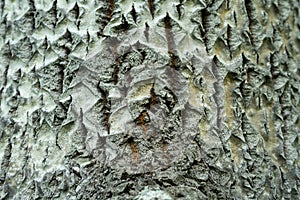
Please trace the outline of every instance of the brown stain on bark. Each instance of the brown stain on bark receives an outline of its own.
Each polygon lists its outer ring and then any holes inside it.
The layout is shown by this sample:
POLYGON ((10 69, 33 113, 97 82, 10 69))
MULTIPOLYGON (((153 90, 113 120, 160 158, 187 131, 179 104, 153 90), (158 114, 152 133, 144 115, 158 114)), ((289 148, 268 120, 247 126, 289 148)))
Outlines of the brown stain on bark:
POLYGON ((137 163, 139 160, 138 150, 136 144, 133 139, 132 137, 129 141, 129 143, 131 150, 133 154, 133 158, 137 163))
POLYGON ((145 123, 145 118, 147 115, 147 111, 144 110, 137 119, 137 124, 141 126, 143 128, 144 132, 145 134, 147 130, 146 121, 145 123))
POLYGON ((109 20, 110 21, 112 17, 113 12, 115 7, 115 3, 114 0, 109 0, 109 8, 107 13, 107 17, 109 20))

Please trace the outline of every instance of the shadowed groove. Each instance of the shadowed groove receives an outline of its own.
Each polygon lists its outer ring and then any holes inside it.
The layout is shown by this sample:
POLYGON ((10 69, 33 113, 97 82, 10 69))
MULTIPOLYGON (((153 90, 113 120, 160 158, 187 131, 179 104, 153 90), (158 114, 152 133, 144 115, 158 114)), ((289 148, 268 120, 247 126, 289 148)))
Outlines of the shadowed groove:
POLYGON ((99 19, 96 20, 96 23, 99 23, 100 27, 99 26, 98 36, 103 36, 103 32, 104 28, 108 25, 111 20, 112 19, 115 7, 115 1, 113 0, 108 0, 104 2, 104 6, 100 8, 95 12, 98 13, 99 13, 99 19))
POLYGON ((132 11, 131 9, 130 13, 132 16, 135 23, 137 22, 137 14, 133 3, 132 7, 132 11))
POLYGON ((154 1, 156 0, 148 0, 148 4, 151 16, 152 16, 152 19, 154 19, 154 14, 155 10, 154 1))
POLYGON ((108 134, 109 136, 110 132, 110 127, 109 120, 111 113, 111 103, 109 99, 108 100, 108 96, 107 91, 103 90, 99 85, 100 83, 99 81, 97 88, 98 92, 101 94, 103 109, 102 107, 101 111, 103 114, 103 122, 105 127, 108 134))

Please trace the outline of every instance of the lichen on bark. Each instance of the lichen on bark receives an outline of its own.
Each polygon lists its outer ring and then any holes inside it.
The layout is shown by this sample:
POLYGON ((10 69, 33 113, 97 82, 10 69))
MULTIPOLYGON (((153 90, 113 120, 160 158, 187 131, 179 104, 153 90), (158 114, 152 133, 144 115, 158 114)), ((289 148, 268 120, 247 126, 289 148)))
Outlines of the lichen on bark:
POLYGON ((203 0, 199 1, 187 0, 169 1, 153 0, 143 1, 139 0, 129 1, 104 0, 81 1, 0 0, 0 109, 0 177, 1 199, 149 199, 153 198, 180 199, 299 199, 299 111, 300 69, 299 4, 298 0, 280 1, 256 0, 203 0))

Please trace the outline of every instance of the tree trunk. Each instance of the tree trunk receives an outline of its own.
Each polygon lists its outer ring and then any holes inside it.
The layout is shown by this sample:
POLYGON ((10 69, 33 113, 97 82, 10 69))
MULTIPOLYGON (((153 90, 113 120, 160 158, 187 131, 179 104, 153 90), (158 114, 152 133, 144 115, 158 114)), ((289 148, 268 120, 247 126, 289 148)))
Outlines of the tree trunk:
POLYGON ((121 1, 111 0, 74 1, 22 0, 11 1, 0 0, 0 46, 1 94, 0 149, 1 168, 0 175, 1 199, 206 199, 299 199, 299 157, 300 105, 299 101, 300 81, 300 21, 299 1, 241 0, 176 0, 121 1))

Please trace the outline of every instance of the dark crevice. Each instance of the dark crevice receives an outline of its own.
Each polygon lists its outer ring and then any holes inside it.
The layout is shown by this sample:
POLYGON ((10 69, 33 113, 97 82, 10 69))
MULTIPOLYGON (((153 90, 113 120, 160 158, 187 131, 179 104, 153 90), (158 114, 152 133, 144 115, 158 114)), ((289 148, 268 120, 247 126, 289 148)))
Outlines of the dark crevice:
POLYGON ((175 48, 173 34, 171 30, 172 26, 171 25, 171 19, 168 13, 167 12, 165 19, 164 17, 165 31, 167 41, 168 49, 169 54, 174 54, 174 46, 175 48))
POLYGON ((171 21, 172 20, 168 13, 167 12, 165 19, 164 17, 165 31, 166 38, 167 40, 168 52, 170 59, 170 67, 176 69, 178 69, 179 68, 178 63, 179 63, 179 59, 177 55, 176 56, 176 51, 174 37, 172 32, 172 28, 171 21))
POLYGON ((145 29, 144 34, 146 38, 147 42, 149 42, 149 29, 150 29, 148 24, 146 22, 145 24, 145 29))
POLYGON ((58 142, 59 135, 59 131, 56 131, 55 142, 56 147, 57 146, 59 150, 63 150, 62 149, 58 142))
POLYGON ((255 34, 256 28, 258 22, 255 15, 255 8, 252 1, 250 0, 246 0, 245 3, 246 12, 249 20, 249 35, 251 42, 251 43, 254 47, 257 42, 255 41, 259 39, 254 37, 258 36, 259 35, 255 34))
POLYGON ((4 12, 5 4, 5 0, 0 0, 0 10, 1 8, 0 13, 1 18, 2 17, 4 12))
POLYGON ((100 94, 101 94, 103 109, 102 107, 101 111, 103 114, 103 122, 108 134, 110 134, 110 127, 109 120, 111 113, 111 102, 108 98, 108 92, 102 89, 99 84, 101 83, 99 82, 97 86, 97 89, 100 94))
MULTIPOLYGON (((20 83, 22 71, 21 72, 21 68, 17 70, 14 75, 13 81, 18 84, 20 83)), ((17 90, 18 92, 18 89, 17 90)))
POLYGON ((209 30, 208 19, 209 14, 211 14, 206 10, 208 9, 205 9, 201 10, 202 28, 200 26, 201 36, 204 42, 206 49, 207 53, 208 51, 208 41, 207 34, 209 30))
POLYGON ((182 14, 181 10, 183 6, 183 0, 180 0, 178 5, 176 5, 176 8, 179 18, 180 21, 182 14))
POLYGON ((31 29, 32 29, 31 31, 35 30, 35 19, 36 9, 35 5, 34 0, 29 0, 29 12, 28 10, 29 16, 32 21, 31 23, 32 23, 31 29))
POLYGON ((176 70, 179 70, 180 66, 180 59, 175 53, 169 52, 170 62, 170 67, 176 70))
POLYGON ((245 0, 247 1, 243 1, 245 2, 245 6, 248 18, 250 23, 251 23, 251 22, 253 19, 253 4, 252 6, 253 2, 250 0, 245 0))
POLYGON ((150 105, 153 105, 157 103, 155 89, 154 87, 155 83, 153 83, 151 88, 150 91, 150 97, 151 95, 150 101, 150 105))
POLYGON ((152 19, 154 19, 155 6, 154 5, 154 0, 148 0, 148 4, 151 16, 152 16, 152 19))
MULTIPOLYGON (((3 92, 4 88, 3 86, 0 90, 0 106, 3 100, 3 92)), ((0 139, 1 139, 3 135, 2 134, 1 132, 0 134, 0 139)), ((1 109, 0 108, 0 110, 1 110, 1 109)))
POLYGON ((7 172, 8 172, 10 162, 12 153, 11 154, 12 148, 12 144, 10 140, 9 138, 8 143, 4 151, 4 154, 2 158, 1 166, 0 183, 6 182, 5 181, 7 172))
POLYGON ((131 9, 130 13, 132 16, 135 23, 137 22, 137 15, 134 5, 132 5, 132 11, 131 9))
POLYGON ((249 58, 248 60, 244 54, 243 52, 242 54, 242 66, 244 67, 248 64, 249 60, 249 58))
POLYGON ((293 57, 285 45, 285 49, 286 55, 287 55, 289 59, 293 59, 293 57))
POLYGON ((228 11, 231 7, 231 1, 230 0, 226 0, 226 8, 228 11))
POLYGON ((144 49, 139 49, 140 54, 141 52, 142 59, 142 63, 145 61, 147 54, 144 49))
POLYGON ((76 21, 77 20, 79 19, 79 13, 80 13, 78 4, 76 3, 78 2, 76 2, 72 10, 70 11, 74 13, 76 21))
POLYGON ((121 24, 116 27, 116 30, 120 32, 129 30, 130 26, 127 20, 123 14, 122 17, 121 24))
POLYGON ((246 71, 247 82, 251 84, 251 79, 250 81, 251 74, 255 73, 254 69, 252 68, 247 68, 246 71))
POLYGON ((115 8, 115 0, 109 0, 109 5, 106 15, 109 20, 107 21, 110 21, 112 17, 113 12, 115 8))
POLYGON ((53 25, 55 29, 56 26, 58 21, 57 14, 57 0, 54 0, 52 7, 50 10, 50 12, 53 16, 54 20, 53 25))
POLYGON ((270 63, 271 67, 270 69, 272 77, 273 82, 277 77, 278 77, 280 73, 279 68, 277 65, 277 60, 276 55, 275 53, 271 53, 270 56, 270 63))
MULTIPOLYGON (((118 82, 119 76, 120 75, 118 75, 120 70, 119 69, 119 65, 118 65, 120 63, 116 63, 118 64, 116 65, 114 66, 114 70, 112 76, 112 80, 115 86, 118 82)), ((118 60, 120 60, 119 58, 118 60)))
POLYGON ((59 88, 59 93, 62 94, 63 94, 63 85, 64 85, 63 83, 65 75, 64 72, 64 66, 62 65, 58 65, 59 70, 58 73, 59 88))
POLYGON ((78 5, 77 2, 76 2, 73 8, 70 12, 73 13, 73 14, 75 18, 75 23, 77 27, 77 28, 79 31, 80 21, 79 19, 80 9, 78 5))
MULTIPOLYGON (((0 33, 0 34, 3 38, 4 41, 6 41, 6 33, 10 31, 7 30, 9 30, 8 26, 7 15, 7 14, 0 19, 0 24, 3 24, 3 32, 0 33)), ((1 13, 0 16, 2 16, 1 13)))
POLYGON ((69 30, 68 28, 65 33, 62 37, 63 38, 66 40, 66 44, 63 46, 62 46, 65 51, 66 56, 69 56, 72 50, 71 47, 73 45, 65 45, 68 44, 72 44, 73 42, 72 35, 70 31, 69 30))
POLYGON ((3 49, 3 56, 5 56, 5 59, 9 62, 14 56, 12 51, 10 42, 6 42, 8 43, 5 43, 5 47, 3 49))
POLYGON ((49 48, 49 45, 47 36, 46 35, 41 46, 41 49, 43 49, 43 64, 45 60, 45 57, 46 53, 49 48))
POLYGON ((246 113, 242 113, 241 122, 242 135, 243 134, 247 133, 246 132, 246 113))
POLYGON ((7 65, 6 64, 5 69, 3 73, 3 86, 5 87, 7 84, 7 78, 9 67, 9 65, 7 65))
POLYGON ((168 95, 169 93, 172 97, 172 99, 170 100, 168 99, 167 94, 163 97, 162 97, 165 101, 166 106, 167 106, 169 111, 171 112, 173 109, 175 105, 178 101, 178 99, 175 93, 170 89, 166 87, 163 88, 168 91, 168 95))
POLYGON ((110 21, 111 21, 115 7, 115 1, 113 0, 110 0, 106 1, 104 7, 102 7, 97 10, 96 9, 96 14, 99 14, 98 19, 96 19, 96 23, 99 23, 100 27, 99 26, 98 37, 103 36, 103 31, 110 21))
POLYGON ((231 50, 232 44, 231 46, 232 42, 231 44, 232 38, 232 29, 230 25, 228 25, 227 28, 227 44, 229 49, 230 55, 231 60, 232 58, 232 48, 231 50))
POLYGON ((106 107, 105 110, 104 114, 103 112, 104 116, 104 124, 108 134, 110 134, 110 128, 109 119, 111 114, 110 109, 110 107, 106 107))
POLYGON ((73 173, 78 177, 81 179, 82 179, 82 177, 79 171, 78 171, 73 168, 71 168, 73 173))
POLYGON ((73 41, 72 36, 72 35, 70 31, 69 30, 68 28, 63 36, 63 38, 67 40, 68 43, 72 43, 72 39, 73 41))
POLYGON ((236 26, 238 22, 237 21, 237 16, 235 10, 233 13, 235 24, 236 26))
POLYGON ((245 108, 246 106, 246 102, 245 97, 246 99, 247 94, 244 93, 246 93, 245 88, 245 83, 246 85, 245 80, 241 82, 239 86, 239 89, 241 94, 243 98, 242 97, 243 105, 245 108))
POLYGON ((89 31, 87 29, 87 35, 86 33, 87 37, 86 42, 87 42, 86 51, 86 57, 88 55, 89 51, 89 49, 91 38, 89 31))

